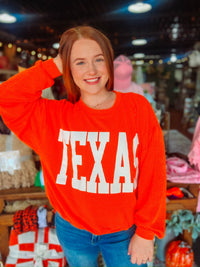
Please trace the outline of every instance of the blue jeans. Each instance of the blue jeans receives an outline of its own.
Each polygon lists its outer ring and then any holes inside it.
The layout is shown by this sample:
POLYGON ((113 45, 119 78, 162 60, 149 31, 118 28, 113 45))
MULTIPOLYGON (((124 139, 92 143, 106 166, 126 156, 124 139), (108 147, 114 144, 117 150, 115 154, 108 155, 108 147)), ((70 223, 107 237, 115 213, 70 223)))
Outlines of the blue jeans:
POLYGON ((68 222, 61 217, 57 212, 55 218, 55 223, 57 235, 65 255, 68 263, 70 267, 98 267, 97 259, 100 251, 102 255, 104 260, 107 267, 134 267, 138 266, 143 267, 147 266, 147 264, 140 264, 142 265, 132 264, 130 260, 131 256, 128 253, 128 249, 129 243, 131 238, 135 232, 136 227, 134 224, 128 231, 122 231, 110 234, 98 235, 94 235, 88 231, 79 229, 73 226, 68 222))

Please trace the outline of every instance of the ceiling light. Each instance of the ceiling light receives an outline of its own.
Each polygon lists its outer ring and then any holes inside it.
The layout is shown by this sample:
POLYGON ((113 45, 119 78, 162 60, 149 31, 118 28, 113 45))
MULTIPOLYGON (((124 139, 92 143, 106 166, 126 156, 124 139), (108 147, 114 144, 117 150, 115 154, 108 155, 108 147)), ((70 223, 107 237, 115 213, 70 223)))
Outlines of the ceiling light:
POLYGON ((138 66, 140 66, 144 64, 144 61, 142 60, 137 60, 135 64, 138 66))
POLYGON ((6 13, 2 13, 4 14, 0 14, 0 22, 3 23, 12 23, 16 22, 16 18, 13 16, 6 13))
POLYGON ((132 4, 128 6, 128 11, 134 13, 144 13, 149 11, 153 8, 152 7, 150 4, 144 3, 135 3, 137 4, 132 4))
POLYGON ((132 43, 133 45, 138 46, 136 45, 140 46, 138 45, 144 45, 148 42, 147 41, 146 39, 135 39, 137 40, 133 40, 132 43))
POLYGON ((132 56, 135 58, 144 58, 145 56, 145 54, 143 53, 136 53, 132 56))
POLYGON ((172 54, 170 58, 171 63, 172 62, 176 62, 177 61, 177 57, 176 54, 172 54))

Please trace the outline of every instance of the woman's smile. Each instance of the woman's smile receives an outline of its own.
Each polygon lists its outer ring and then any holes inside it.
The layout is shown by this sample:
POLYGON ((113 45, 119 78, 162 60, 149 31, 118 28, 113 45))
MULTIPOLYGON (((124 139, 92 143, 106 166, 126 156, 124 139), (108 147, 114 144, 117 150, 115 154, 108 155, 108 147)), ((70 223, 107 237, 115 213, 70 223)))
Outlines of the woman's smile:
POLYGON ((93 78, 85 79, 85 83, 86 82, 92 85, 95 84, 97 84, 99 82, 100 78, 101 77, 96 77, 98 78, 93 78))

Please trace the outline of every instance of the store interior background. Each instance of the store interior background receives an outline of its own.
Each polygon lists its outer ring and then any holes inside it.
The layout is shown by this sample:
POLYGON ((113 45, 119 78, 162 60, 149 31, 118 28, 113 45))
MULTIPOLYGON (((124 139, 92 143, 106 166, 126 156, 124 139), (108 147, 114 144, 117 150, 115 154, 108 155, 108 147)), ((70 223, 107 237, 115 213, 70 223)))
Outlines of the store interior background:
MULTIPOLYGON (((174 129, 182 134, 192 142, 196 124, 200 114, 200 0, 156 0, 136 1, 114 0, 74 0, 70 1, 40 0, 29 1, 19 0, 0 0, 0 83, 19 71, 19 65, 26 68, 30 67, 37 60, 45 60, 55 56, 58 52, 58 43, 63 32, 70 27, 82 24, 94 26, 107 35, 113 46, 115 58, 120 55, 125 55, 132 61, 134 70, 132 80, 144 87, 144 91, 149 93, 153 98, 156 104, 156 110, 160 110, 161 114, 159 118, 161 126, 165 132, 174 129), (144 13, 132 13, 128 11, 128 6, 137 2, 151 4, 152 9, 144 13), (16 21, 12 23, 2 23, 1 16, 5 12, 15 17, 16 21), (148 42, 142 45, 132 45, 133 40, 144 39, 148 42)), ((56 99, 67 98, 62 80, 58 79, 52 89, 53 94, 56 99)), ((185 143, 183 142, 179 155, 185 143)), ((186 159, 188 153, 183 153, 186 159)), ((168 150, 167 138, 166 151, 168 150)))

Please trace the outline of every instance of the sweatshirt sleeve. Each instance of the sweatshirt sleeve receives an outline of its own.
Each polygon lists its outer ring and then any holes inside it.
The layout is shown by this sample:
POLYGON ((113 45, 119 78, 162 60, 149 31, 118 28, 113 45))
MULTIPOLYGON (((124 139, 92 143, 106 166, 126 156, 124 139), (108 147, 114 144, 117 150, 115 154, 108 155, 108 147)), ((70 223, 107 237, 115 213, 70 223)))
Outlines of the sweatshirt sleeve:
POLYGON ((35 128, 39 126, 34 124, 39 117, 42 121, 41 115, 43 103, 47 100, 41 98, 42 90, 52 86, 54 83, 54 78, 55 78, 61 75, 57 67, 53 61, 53 59, 50 59, 46 61, 37 61, 34 66, 15 75, 10 78, 6 81, 0 84, 0 114, 8 128, 12 131, 21 139, 31 147, 35 150, 35 147, 32 146, 31 137, 29 141, 23 136, 28 135, 28 131, 32 131, 34 135, 35 128))
POLYGON ((137 200, 135 217, 137 228, 136 233, 143 238, 152 240, 156 235, 159 239, 164 237, 165 229, 166 203, 166 166, 165 153, 164 140, 161 128, 156 117, 154 112, 150 105, 144 112, 141 125, 142 129, 142 138, 139 142, 141 143, 142 149, 140 163, 140 171, 138 179, 137 196, 137 200))

